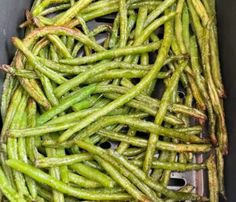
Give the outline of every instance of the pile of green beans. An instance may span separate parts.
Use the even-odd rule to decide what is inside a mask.
[[[3,125],[1,133],[0,172],[0,201],[22,202],[31,201],[47,202],[104,201],[135,201],[146,202],[189,201],[203,201],[218,202],[220,195],[225,197],[224,184],[224,157],[228,152],[228,142],[223,107],[224,89],[221,78],[215,15],[215,0],[55,0],[35,0],[31,9],[26,14],[26,21],[19,26],[25,29],[25,38],[12,37],[12,42],[17,49],[14,59],[10,65],[3,64],[0,69],[6,73],[3,89],[1,108],[1,114]],[[188,172],[206,172],[209,194],[201,195],[190,183],[177,190],[172,190],[169,184],[172,172]]]

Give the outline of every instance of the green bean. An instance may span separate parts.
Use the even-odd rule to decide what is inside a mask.
[[[173,4],[174,4],[176,0],[166,0],[163,2],[155,9],[149,14],[144,24],[144,27],[148,26],[152,21],[153,23],[153,20],[157,18],[160,14]]]
[[[87,71],[82,73],[68,81],[56,88],[55,91],[54,91],[57,96],[57,97],[61,97],[63,94],[67,92],[71,89],[77,86],[88,79],[88,78],[96,75],[97,74],[107,70],[119,67],[120,65],[120,64],[115,62],[113,63],[97,63],[99,64],[94,67],[96,68],[92,68]],[[88,55],[87,57],[89,57]]]
[[[119,3],[119,9],[120,25],[120,32],[119,43],[119,47],[122,48],[126,46],[127,40],[127,31],[128,33],[127,26],[128,22],[127,15],[127,9],[126,0],[120,0]]]
[[[73,66],[60,64],[46,59],[44,58],[38,58],[42,64],[43,64],[49,68],[58,72],[70,74],[75,74],[75,75],[89,70],[90,69],[94,67],[94,65],[93,65]],[[150,70],[151,66],[152,65],[142,65],[130,64],[125,62],[111,61],[110,61],[102,64],[106,66],[111,66],[111,68],[133,69],[148,70]],[[165,62],[170,62],[179,59],[183,58],[180,56],[178,56],[180,57],[174,56],[176,57],[171,57]],[[94,64],[99,67],[101,64],[97,63],[99,64]]]
[[[59,180],[61,179],[60,172],[60,168],[58,167],[53,167],[49,169],[49,175]],[[52,190],[53,198],[53,200],[63,202],[64,200],[64,194],[59,192],[56,190]],[[46,148],[46,154],[48,157],[55,156],[57,152],[55,149],[51,148]],[[50,137],[44,137],[44,139],[48,139]]]
[[[152,168],[162,169],[169,170],[178,171],[195,170],[205,169],[206,167],[206,165],[204,164],[186,164],[182,163],[168,162],[164,162],[156,160],[155,159],[152,163]],[[130,162],[137,166],[141,167],[143,163],[142,161],[134,160],[133,160]]]
[[[6,76],[3,84],[3,88],[1,104],[1,114],[2,120],[5,120],[5,118],[10,101],[10,98],[12,95],[13,94],[15,85],[18,85],[17,80],[9,74],[6,74]]]
[[[187,135],[188,128],[185,134],[185,132],[178,132],[178,130],[175,130],[162,127],[152,123],[151,122],[141,121],[136,118],[132,118],[127,116],[123,116],[121,115],[119,116],[113,116],[103,117],[98,121],[93,124],[80,133],[78,134],[77,138],[81,139],[92,135],[97,131],[102,128],[116,123],[125,124],[129,125],[139,130],[146,132],[160,133],[166,136],[179,138],[180,139],[184,141],[187,141],[199,143],[205,142],[208,140],[201,139],[196,136],[191,136]]]
[[[17,111],[17,108],[20,102],[22,95],[22,88],[19,86],[15,91],[11,99],[8,110],[6,114],[6,115],[3,126],[1,134],[1,141],[3,142],[5,139],[6,132],[9,128],[12,122]]]
[[[95,111],[99,110],[99,108],[95,106],[94,108],[87,109],[79,111],[80,112],[75,112],[69,113],[67,114],[53,119],[48,122],[47,121],[47,125],[63,123],[65,123],[65,119],[67,123],[68,122],[74,122],[79,120],[85,117]],[[117,109],[110,113],[108,114],[111,115],[118,115],[122,114],[127,111],[125,108],[120,108],[122,109]]]
[[[8,109],[6,113],[6,115],[2,129],[1,136],[1,142],[5,142],[6,140],[6,132],[10,127],[15,118],[15,115],[17,111],[17,107],[20,103],[22,95],[22,88],[19,86],[18,86],[11,98]],[[11,169],[6,165],[5,160],[7,159],[7,155],[5,153],[1,152],[0,155],[2,167],[4,171],[4,173],[6,173],[7,180],[10,182],[11,186],[14,186],[15,184],[13,177],[13,175]],[[13,143],[14,143],[13,139],[12,142]]]
[[[47,121],[47,125],[55,124],[64,123],[66,119],[66,122],[73,122],[77,120],[79,120],[85,117],[95,111],[99,109],[97,108],[93,108],[91,109],[87,109],[76,112],[69,113],[59,117],[53,119],[48,122]]]
[[[66,45],[68,50],[72,55],[73,46],[74,48],[75,39],[72,37],[68,37],[68,38]]]
[[[62,10],[66,10],[66,9],[70,8],[71,5],[68,3],[64,3],[66,4],[61,4],[57,6],[51,7],[47,9],[46,9],[39,14],[41,15],[46,15],[54,13]]]
[[[58,36],[54,35],[48,35],[48,37],[49,39],[58,50],[61,56],[67,58],[72,58],[71,54],[70,53],[67,49],[64,43],[63,42]],[[41,27],[41,26],[42,25],[38,26]]]
[[[183,27],[182,16],[183,12],[184,4],[185,1],[183,0],[179,0],[181,1],[178,1],[176,8],[177,15],[175,17],[175,34],[177,41],[177,42],[182,53],[186,53],[186,48],[184,44],[183,31]]]
[[[95,36],[105,31],[108,31],[109,32],[111,28],[110,27],[109,25],[101,25],[95,28],[95,29],[88,33],[88,36],[91,37]],[[77,56],[80,49],[83,45],[82,43],[78,42],[74,47],[72,52],[72,56],[75,57]]]
[[[130,34],[131,34],[134,27],[135,27],[137,16],[136,12],[132,10],[129,10],[128,13],[129,15],[127,29],[127,38],[129,38]],[[126,44],[129,45],[129,43]]]
[[[87,35],[88,36],[90,31],[89,30],[87,26],[85,21],[84,20],[81,16],[77,16],[77,19],[79,19],[82,29],[86,36]],[[86,56],[87,55],[91,55],[91,49],[87,46],[85,44],[84,48]],[[90,38],[95,42],[96,42],[94,38],[91,36]]]
[[[55,23],[55,25],[61,25],[65,24],[71,20],[73,18],[92,2],[92,0],[86,0],[82,1],[79,1],[77,2],[70,8],[61,16],[60,17]]]
[[[157,43],[151,43],[147,45],[142,46],[132,47],[118,48],[114,50],[108,50],[100,53],[94,54],[93,54],[90,56],[86,56],[82,58],[68,59],[58,61],[60,62],[60,63],[73,65],[84,64],[92,63],[97,61],[105,59],[114,58],[131,54],[139,54],[145,52],[150,52],[156,50],[160,47],[160,42],[155,42]]]
[[[69,174],[68,167],[65,165],[61,166],[59,168],[60,173],[60,177],[63,182],[68,183],[69,181]],[[59,157],[64,157],[66,154],[65,150],[62,148],[63,149],[59,149],[56,151],[56,155]]]
[[[88,160],[90,161],[85,161],[84,164],[93,168],[97,169],[101,171],[103,171],[102,167],[95,162],[96,161]],[[90,140],[92,139],[88,140],[91,141],[91,145],[92,144],[94,143]]]
[[[110,164],[99,157],[95,157],[95,158],[102,166],[112,177],[115,181],[119,184],[130,194],[136,199],[140,201],[150,201],[142,194],[143,193],[139,191],[127,178],[123,176],[111,165]]]
[[[213,2],[208,2],[204,0],[203,3],[207,12],[207,15],[205,12],[204,16],[208,15],[210,19],[209,20],[213,20],[213,22],[211,27],[210,28],[210,32],[211,41],[210,39],[211,52],[212,58],[211,56],[212,66],[212,72],[214,81],[218,89],[219,96],[224,96],[224,88],[222,82],[221,73],[220,71],[219,56],[217,42],[216,24],[215,15],[215,4],[211,5],[212,3]],[[212,19],[210,18],[214,18],[215,19]]]
[[[191,185],[187,185],[185,186],[178,190],[179,191],[190,193],[188,192],[190,192],[195,188]],[[174,200],[172,199],[169,199],[165,200],[165,202],[174,202]]]
[[[96,9],[91,12],[84,12],[89,9],[84,9],[84,11],[81,16],[83,17],[85,21],[88,21],[93,19],[99,17],[110,14],[114,12],[117,12],[119,8],[118,2],[112,1],[109,2],[109,3],[105,5],[106,4],[101,4],[100,1],[99,9]],[[56,21],[62,14],[59,14],[59,16],[54,17],[54,19],[51,18],[51,19],[40,16],[38,17],[37,18],[46,25],[51,25],[55,23]],[[79,24],[79,23],[78,19],[74,24],[73,26],[75,26]],[[135,9],[134,7],[133,9]]]
[[[55,47],[52,45],[50,45],[50,59],[55,62],[59,60]]]
[[[190,50],[191,58],[192,68],[194,72],[194,76],[196,80],[196,82],[200,89],[202,94],[203,94],[204,98],[207,99],[208,97],[206,90],[203,84],[202,83],[201,74],[201,70],[200,65],[198,61],[199,55],[198,56],[197,43],[196,39],[193,35],[193,37],[191,37],[190,44]]]
[[[66,23],[72,19],[72,18],[76,16],[78,12],[79,12],[91,2],[91,0],[87,0],[83,1],[76,2],[76,4],[74,5],[64,13],[55,21],[55,25],[61,25]],[[69,52],[66,48],[64,44],[62,43],[61,42],[58,36],[54,35],[49,35],[48,37],[55,45],[61,52],[66,58],[71,58],[71,56]]]
[[[91,191],[71,187],[60,181],[54,178],[42,171],[18,160],[7,160],[7,165],[14,169],[27,175],[31,177],[35,180],[39,182],[47,185],[53,188],[54,189],[66,194],[72,196],[83,199],[92,200],[116,200],[120,201],[124,200],[128,200],[130,199],[130,195],[123,193],[109,193],[109,194],[101,192]]]
[[[210,69],[211,69],[208,55],[204,55],[209,53],[209,32],[207,28],[205,29],[204,30],[205,36],[203,39],[204,45],[202,49],[202,57],[204,69],[204,73],[206,78],[208,81],[208,86],[209,96],[211,100],[213,108],[217,115],[219,120],[220,136],[219,140],[219,144],[221,149],[224,154],[227,154],[228,150],[228,142],[227,133],[225,125],[224,112],[221,105],[220,99],[217,92],[216,87],[214,83]]]
[[[154,201],[160,201],[162,200],[158,198],[149,187],[141,182],[141,185],[140,182],[133,174],[129,172],[124,168],[120,166],[120,165],[113,161],[110,161],[112,164],[114,166],[125,176],[129,179],[142,191]],[[103,155],[102,157],[104,157]]]
[[[217,88],[218,88],[219,96],[223,97],[225,95],[224,88],[223,83],[222,85],[222,80],[220,68],[219,54],[218,49],[216,35],[215,37],[213,28],[209,28],[211,29],[210,34],[210,51],[211,55],[212,69],[212,75]]]
[[[204,27],[205,26],[206,26],[209,20],[208,14],[207,13],[204,7],[204,6],[201,1],[197,0],[196,1],[192,1],[192,3],[194,7],[196,12],[197,12],[201,19]]]
[[[62,177],[62,173],[59,167],[53,167],[49,169],[49,172],[50,176],[51,176],[59,180],[61,179],[64,183],[64,181]],[[53,198],[53,200],[57,201],[61,201],[63,202],[64,200],[64,195],[56,190],[52,190]],[[46,148],[46,153],[48,157],[54,156],[57,155],[57,150],[56,150],[52,148]],[[44,139],[47,139],[51,137],[49,137],[44,137]]]
[[[147,117],[147,113],[137,113],[135,114],[131,114],[128,116],[117,115],[115,116],[108,116],[103,118],[98,122],[93,125],[93,127],[90,127],[88,131],[91,131],[87,134],[84,133],[86,132],[81,133],[78,137],[80,138],[89,136],[93,134],[96,128],[100,128],[114,123],[128,124],[142,131],[157,132],[159,131],[165,135],[173,137],[177,137],[181,139],[186,141],[201,142],[208,142],[208,140],[199,138],[195,135],[201,133],[202,129],[201,127],[193,127],[178,129],[177,130],[160,127],[150,122],[141,121],[136,118]],[[40,126],[34,128],[30,128],[19,130],[15,130],[13,129],[8,132],[10,137],[20,137],[35,136],[42,135],[47,133],[59,131],[67,129],[77,124],[77,122],[69,122],[69,121],[64,124],[60,123],[56,123]],[[190,135],[194,135],[187,137],[187,132]],[[145,128],[146,126],[150,127],[149,129]],[[121,118],[120,120],[118,119]]]
[[[41,82],[44,88],[45,93],[52,106],[55,106],[59,104],[59,102],[55,95],[53,91],[53,89],[50,79],[49,79],[45,76],[43,75],[39,78],[41,78]]]
[[[28,97],[21,87],[20,90],[22,91],[22,95],[17,108],[16,111],[16,113],[10,127],[10,129],[14,128],[17,129],[21,128],[22,121],[23,117],[23,113],[25,109]],[[19,159],[20,157],[19,152],[18,154],[19,147],[19,143],[17,139],[12,138],[8,138],[7,141],[7,150],[8,158],[11,159]],[[24,176],[20,173],[16,171],[13,171],[14,182],[16,186],[18,192],[25,195],[29,195],[28,189],[27,189]]]
[[[182,153],[183,152],[184,152],[205,153],[210,151],[211,149],[211,145],[209,144],[190,144],[192,145],[186,144],[181,144],[171,143],[163,141],[158,141],[157,146],[158,149],[165,151],[174,151]],[[135,137],[132,137],[127,139],[126,137],[128,136],[122,136],[120,133],[118,137],[114,134],[111,139],[116,139],[116,140],[125,142],[134,145],[132,146],[142,147],[146,147],[147,144],[144,142],[138,142],[143,140],[141,139],[140,141],[139,138],[137,143],[136,140],[137,139],[130,139]],[[43,143],[44,146],[55,148],[69,148],[74,145],[76,141],[72,140],[70,141],[66,141],[68,142],[58,144],[57,142],[53,141],[48,142],[48,141]],[[143,155],[140,156],[143,157]]]
[[[35,101],[31,100],[33,99],[28,99],[27,109],[28,121],[28,126],[31,127],[35,127],[36,125],[36,112],[37,110]],[[37,156],[37,150],[35,142],[35,138],[34,137],[30,137],[26,139],[27,148],[26,146],[27,151],[27,155],[32,163],[33,162],[36,160]]]
[[[183,61],[176,70],[170,79],[170,81],[165,92],[164,93],[161,100],[160,107],[156,115],[156,117],[154,123],[158,125],[161,125],[163,121],[164,117],[167,111],[169,103],[171,99],[172,94],[174,90],[174,89],[178,83],[180,76],[180,75],[183,71],[186,65],[185,61],[184,63]],[[157,133],[155,134],[151,134],[149,138],[148,145],[144,162],[143,166],[143,170],[146,172],[148,172],[150,168],[152,159],[155,151],[155,147],[157,142],[158,142],[158,135]]]
[[[26,140],[25,138],[19,138],[18,141],[18,153],[19,159],[25,162],[25,163],[29,163],[27,155]],[[30,178],[27,176],[25,176],[26,185],[27,185],[29,192],[33,198],[34,199],[38,198],[37,197],[37,190],[35,181],[34,181]],[[22,118],[20,126],[21,128],[25,128],[27,125],[27,114],[28,113],[24,112]],[[27,104],[27,99],[25,101],[25,108]],[[27,98],[29,97],[25,97]]]
[[[200,109],[205,110],[206,108],[204,100],[201,95],[200,91],[197,85],[196,84],[196,83],[192,76],[189,75],[188,78],[189,83],[192,90],[193,94]]]
[[[95,76],[87,80],[85,83],[96,83],[105,80],[120,78],[126,78],[130,79],[135,78],[141,78],[146,75],[148,71],[142,70],[128,70],[122,69],[124,70],[112,70],[108,71],[98,74]],[[170,71],[166,72],[160,72],[155,76],[159,79],[164,79],[170,76]]]
[[[94,50],[99,51],[104,51],[105,49],[90,39],[89,38],[89,37],[83,34],[78,30],[71,29],[66,27],[58,26],[51,26],[47,27],[43,27],[38,29],[36,29],[29,34],[28,34],[24,40],[25,45],[28,47],[32,45],[38,38],[43,37],[47,35],[53,34],[60,35],[64,35],[68,36],[73,37],[77,40],[84,44],[85,44],[93,48]]]
[[[197,144],[193,144],[189,145],[185,144],[180,144],[170,143],[162,141],[158,141],[156,145],[156,148],[166,151],[176,151],[181,153],[182,152],[188,151],[197,152],[208,152],[211,148],[211,146],[202,144],[203,145]],[[137,147],[146,147],[147,145],[147,140],[142,139],[140,138],[132,137],[128,137],[122,134],[102,130],[98,132],[100,135],[108,137],[114,140],[125,142]]]
[[[67,0],[45,0],[47,1],[43,1],[39,4],[33,8],[33,13],[32,11],[33,16],[37,16],[38,15],[47,7],[51,4],[54,3],[66,3],[69,1]]]
[[[114,12],[118,11],[119,7],[119,6],[118,2],[114,4],[114,3],[112,0],[109,6],[102,7],[101,9],[98,9],[92,12],[87,13],[83,13],[82,16],[83,17],[85,21],[89,21],[95,18],[110,14]]]
[[[178,201],[178,198],[184,200],[184,198],[189,198],[191,201],[191,197],[194,201],[194,198],[197,198],[201,200],[202,197],[197,195],[191,194],[186,194],[183,192],[171,192],[170,190],[166,189],[160,185],[153,183],[145,174],[142,170],[140,170],[135,166],[130,163],[123,157],[118,154],[119,153],[113,152],[111,150],[110,155],[115,158],[116,161],[125,167],[132,172],[139,178],[141,179],[151,187],[157,191],[161,192],[167,196],[171,197],[172,198],[176,198]]]
[[[135,156],[143,152],[144,150],[145,152],[145,148],[130,148],[126,149],[123,153],[124,156],[129,156],[127,157],[134,156]],[[99,132],[98,132],[99,134],[101,133]]]
[[[219,201],[218,195],[219,189],[219,187],[217,173],[215,161],[215,157],[212,155],[208,158],[207,162],[208,174],[208,181],[209,187],[211,187],[210,191],[208,192],[210,192],[210,196],[209,201],[212,202]]]
[[[4,195],[9,201],[14,202],[26,202],[23,197],[19,194],[18,194],[16,190],[13,189],[13,188],[8,182],[7,178],[4,173],[1,167],[0,170],[0,188]]]
[[[143,29],[144,22],[147,16],[148,8],[146,7],[140,7],[139,12],[138,10],[138,15],[135,29],[134,36],[135,40],[137,40],[141,33]],[[148,55],[147,52],[145,55]],[[142,54],[141,59],[142,57],[142,56],[145,54]],[[137,55],[136,58],[138,58]],[[143,64],[142,61],[141,64]],[[149,62],[145,63],[148,64],[148,63]]]
[[[179,104],[173,104],[171,107],[171,105],[168,107],[170,112],[182,113],[188,115],[198,118],[198,119],[203,121],[206,119],[206,115],[199,111],[199,110],[192,108]],[[154,106],[159,108],[160,104],[160,101],[155,99],[151,98],[148,96],[141,94],[135,98],[139,100],[140,101],[145,102],[145,103],[154,107]],[[125,88],[116,87],[110,86],[106,85],[108,86],[98,86],[97,91],[98,91],[98,93],[101,88],[101,92],[109,92],[109,91],[114,92],[121,93],[125,92]],[[126,92],[128,89],[127,87]],[[131,100],[130,103],[132,102]],[[104,91],[103,90],[104,88]],[[113,95],[114,97],[114,94]]]
[[[219,186],[218,184],[219,189],[219,193],[221,194],[224,199],[226,199],[224,184],[224,162],[223,155],[219,148],[216,148],[216,156],[217,174],[218,180]]]
[[[90,188],[98,188],[102,186],[102,185],[97,182],[90,180],[87,179],[81,176],[71,173],[69,173],[69,178],[70,182],[75,183],[75,184],[81,186],[79,187]]]
[[[129,146],[129,144],[124,142],[121,142],[116,150],[118,152],[121,154],[127,155],[127,150]],[[127,133],[127,136],[133,136],[131,137],[135,136],[137,131],[134,129],[130,127]]]
[[[156,168],[156,172],[152,174],[153,179],[158,179],[164,186],[168,186],[168,185],[170,178],[171,174],[171,170],[157,170]],[[177,153],[175,152],[166,152],[166,154],[162,152],[160,155],[159,160],[165,159],[163,160],[171,163],[175,162],[177,155]],[[182,100],[178,94],[178,86],[176,86],[173,92],[173,96],[171,102],[183,102]],[[184,153],[179,153],[179,162],[181,163],[185,163],[185,161],[180,160],[183,159]],[[180,143],[179,142],[177,139],[173,139],[172,142],[176,143]],[[186,95],[185,99],[185,103],[187,106],[188,99]],[[178,117],[180,117],[184,118],[181,114],[177,114]],[[157,174],[162,173],[161,177]],[[187,122],[184,124],[188,126],[188,122]],[[174,126],[174,128],[178,128],[178,126]],[[167,127],[171,127],[170,126],[166,124]],[[169,85],[167,84],[166,84],[167,86]],[[168,142],[168,139],[167,140]]]
[[[35,162],[35,166],[39,168],[55,167],[65,165],[73,165],[74,163],[83,162],[81,161],[91,160],[92,158],[92,156],[90,154],[86,153],[80,153],[82,154],[77,154],[64,156],[60,157],[49,157],[38,159]]]
[[[120,22],[120,18],[119,14],[117,14],[114,20],[113,25],[111,36],[111,37],[109,41],[109,48],[111,48],[115,47],[116,43],[117,45],[118,38],[119,26]]]
[[[145,152],[144,152],[140,154],[133,158],[136,160],[139,160],[144,158],[145,156]]]
[[[48,45],[48,41],[44,38],[43,38],[36,43],[35,44],[33,48],[32,49],[33,54],[36,55],[40,55],[41,51],[41,49],[43,49]]]
[[[199,55],[198,55],[196,38],[195,37],[191,37],[190,42],[190,48],[191,60],[192,68],[195,74],[194,76],[196,80],[196,82],[200,89],[203,96],[206,101],[207,108],[208,112],[209,120],[210,125],[209,130],[210,137],[214,145],[216,145],[217,141],[216,139],[215,132],[214,124],[215,120],[213,112],[212,105],[209,99],[209,96],[205,87],[202,82],[201,74],[200,69],[200,65],[198,61],[199,59]]]
[[[93,11],[98,10],[107,6],[111,5],[115,3],[118,3],[118,0],[110,0],[112,1],[93,2],[93,3],[89,5],[90,6],[86,8],[81,12],[84,13],[89,13]]]
[[[10,130],[8,135],[12,137],[27,137],[40,136],[44,135],[48,133],[56,132],[67,129],[70,127],[75,125],[77,123],[75,122],[71,122],[73,123],[59,124],[61,123],[57,124],[47,125],[40,126],[33,128],[22,129],[20,130],[24,133],[17,133],[20,131],[15,129]]]
[[[96,96],[92,96],[90,97],[89,97],[85,100],[83,100],[79,102],[72,106],[72,108],[74,111],[78,111],[77,112],[82,110],[85,109],[92,107],[100,98]]]
[[[176,14],[175,12],[171,12],[160,18],[159,18],[156,20],[143,30],[139,37],[134,41],[134,45],[136,46],[141,44],[145,42],[151,34],[152,33],[159,27],[164,24],[168,21],[172,19]],[[126,63],[127,62],[130,62],[132,58],[132,56],[129,56],[125,58]]]
[[[201,24],[200,20],[193,6],[192,1],[193,0],[187,0],[188,7],[191,15],[192,23],[194,27],[195,33],[197,37],[199,42],[199,46],[202,47],[202,41],[204,33],[203,32],[203,28]]]
[[[157,197],[154,191],[150,189],[147,185],[143,183],[136,177],[130,172],[123,167],[118,164],[118,163],[111,159],[109,161],[114,168],[119,172],[126,177],[144,193],[145,193],[147,197],[148,197],[153,201],[162,201],[161,199]],[[98,158],[100,157],[95,157],[97,158],[101,161],[103,160]],[[103,159],[105,159],[109,156],[105,155],[106,158]],[[103,162],[105,162],[104,160]]]
[[[57,106],[53,107],[49,110],[40,116],[37,120],[37,124],[40,125],[44,124],[46,122],[51,119],[56,115],[62,112],[79,101],[84,99],[88,96],[95,90],[96,86],[97,85],[91,85],[83,88],[79,91],[70,97],[67,98],[59,103]]]
[[[186,52],[186,48],[183,41],[183,37],[182,34],[183,30],[183,26],[181,22],[181,16],[177,17],[176,21],[175,25],[176,24],[175,28],[176,30],[176,41],[173,42],[173,44],[178,42],[179,46],[176,43],[176,46],[174,50],[175,54],[179,54],[181,53],[185,54]],[[186,78],[184,82],[185,84],[186,82],[185,86],[187,86],[187,82],[188,82],[192,90],[194,97],[195,98],[197,103],[201,109],[205,110],[206,107],[205,104],[204,100],[200,92],[200,89],[191,75],[192,75],[192,71],[191,70],[191,74],[187,74]],[[178,9],[182,10],[183,4],[185,2],[181,2],[179,6],[180,8]],[[182,81],[183,83],[184,76],[183,74],[182,77]],[[186,69],[190,69],[187,65]],[[181,49],[179,48],[181,45]]]
[[[129,9],[135,9],[143,7],[147,7],[149,10],[153,10],[162,3],[159,1],[154,2],[156,1],[143,1],[145,2],[141,2],[131,3],[133,4],[129,5]]]
[[[91,180],[93,180],[99,183],[105,187],[112,188],[114,187],[115,183],[110,177],[104,174],[98,170],[84,164],[80,163],[75,163],[77,164],[70,165],[70,168],[79,174]]]
[[[128,170],[132,172],[135,176],[141,180],[146,184],[155,190],[162,193],[167,196],[179,200],[190,199],[199,198],[197,199],[203,198],[196,195],[188,194],[181,192],[176,192],[169,190],[161,185],[159,184],[154,183],[151,179],[146,176],[144,172],[140,170],[136,167],[130,163],[116,152],[110,150],[109,155],[107,155],[106,151],[100,148],[84,142],[82,141],[77,141],[77,144],[82,148],[96,155],[98,155],[102,158],[103,158],[107,161],[102,161],[104,162],[109,161],[112,165],[113,159],[118,163],[123,166]]]
[[[101,142],[102,138],[102,136],[101,136],[97,134],[93,136],[89,139],[91,143],[92,144],[96,144],[100,142]]]
[[[12,39],[15,46],[19,49],[24,53],[28,60],[34,67],[37,70],[43,74],[44,74],[51,79],[57,83],[60,84],[66,81],[67,80],[63,77],[62,77],[55,72],[47,68],[45,68],[25,46],[21,40],[15,37],[15,38]]]
[[[60,38],[64,45],[68,44],[67,43],[67,36],[61,36]],[[63,56],[62,55],[62,57],[63,57]]]
[[[51,192],[48,191],[48,190],[41,188],[43,187],[38,186],[37,189],[38,194],[43,198],[46,200],[50,201],[50,202],[54,201],[53,200],[52,201],[53,197],[51,193]]]
[[[58,105],[59,102],[55,96],[53,92],[53,89],[50,79],[43,75],[38,72],[37,73],[40,77],[41,82],[44,89],[45,94],[52,106],[54,106]],[[44,56],[47,57],[45,54],[47,53],[45,51],[47,50],[43,50],[46,48],[42,49],[41,50],[43,54],[43,58]]]
[[[107,105],[102,109],[88,116],[81,122],[77,125],[64,132],[59,139],[59,142],[62,142],[66,140],[73,134],[78,131],[82,129],[100,117],[106,114],[122,105],[126,103],[139,94],[147,86],[148,86],[155,76],[160,70],[166,58],[171,42],[171,38],[169,35],[171,27],[171,23],[167,22],[166,24],[167,24],[165,31],[166,35],[165,33],[166,38],[164,38],[163,42],[160,49],[155,63],[153,67],[150,71],[136,86],[131,89],[124,95],[112,102]]]
[[[83,72],[83,71],[82,67],[78,66],[74,66],[62,65],[56,62],[51,60],[47,60],[46,58],[38,58],[40,57],[36,58],[44,65],[49,68],[55,71],[63,73],[73,74],[77,74]],[[86,67],[84,71],[89,68]]]
[[[35,0],[32,5],[31,10],[32,11],[43,1],[41,0]]]
[[[34,72],[30,70],[18,69],[15,68],[8,65],[2,65],[2,67],[0,67],[0,69],[12,76],[16,76],[30,79],[38,79],[38,75]]]
[[[186,1],[184,4],[182,17],[183,27],[183,32],[182,32],[184,44],[186,48],[187,52],[189,50],[190,44],[190,28],[189,30],[190,20],[189,12],[188,9]]]

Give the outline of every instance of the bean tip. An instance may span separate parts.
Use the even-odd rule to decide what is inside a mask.
[[[205,116],[201,116],[203,117],[198,118],[198,120],[200,124],[200,125],[204,125],[207,119],[207,117]]]
[[[9,65],[3,64],[4,65],[0,66],[0,70],[5,71],[3,72],[7,72],[10,67]]]
[[[224,190],[220,192],[220,194],[224,201],[227,201],[227,198],[225,194],[225,191]]]
[[[219,92],[219,97],[222,98],[227,98],[226,91],[225,93],[224,89]]]
[[[218,141],[215,135],[216,134],[211,134],[210,137],[210,141],[214,147],[217,147],[218,145]]]
[[[11,40],[13,44],[16,40],[18,38],[16,37],[12,37]]]

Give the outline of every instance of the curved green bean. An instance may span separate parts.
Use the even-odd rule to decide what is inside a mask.
[[[52,177],[39,169],[35,168],[32,166],[24,163],[18,160],[7,160],[7,165],[16,170],[25,174],[29,176],[35,180],[41,183],[46,184],[51,187],[63,193],[79,198],[89,200],[98,200],[96,201],[103,200],[116,200],[120,201],[124,200],[128,200],[130,199],[130,195],[129,194],[121,193],[107,193],[92,191],[71,187],[60,181]]]

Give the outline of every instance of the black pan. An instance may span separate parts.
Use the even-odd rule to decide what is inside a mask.
[[[224,82],[227,95],[227,97],[225,100],[225,106],[226,118],[228,129],[230,145],[230,150],[229,155],[226,159],[225,172],[225,180],[227,196],[229,202],[236,202],[236,177],[235,173],[236,167],[236,0],[217,0],[217,13],[218,23],[219,43],[222,72]],[[12,36],[22,36],[22,30],[19,29],[18,26],[24,19],[24,13],[26,9],[30,7],[32,0],[0,0],[0,9],[1,7],[0,16],[0,64],[6,63],[10,62],[13,56],[15,51],[12,45],[10,40]],[[0,73],[0,86],[2,86],[4,75]],[[3,89],[0,88],[0,94]]]

